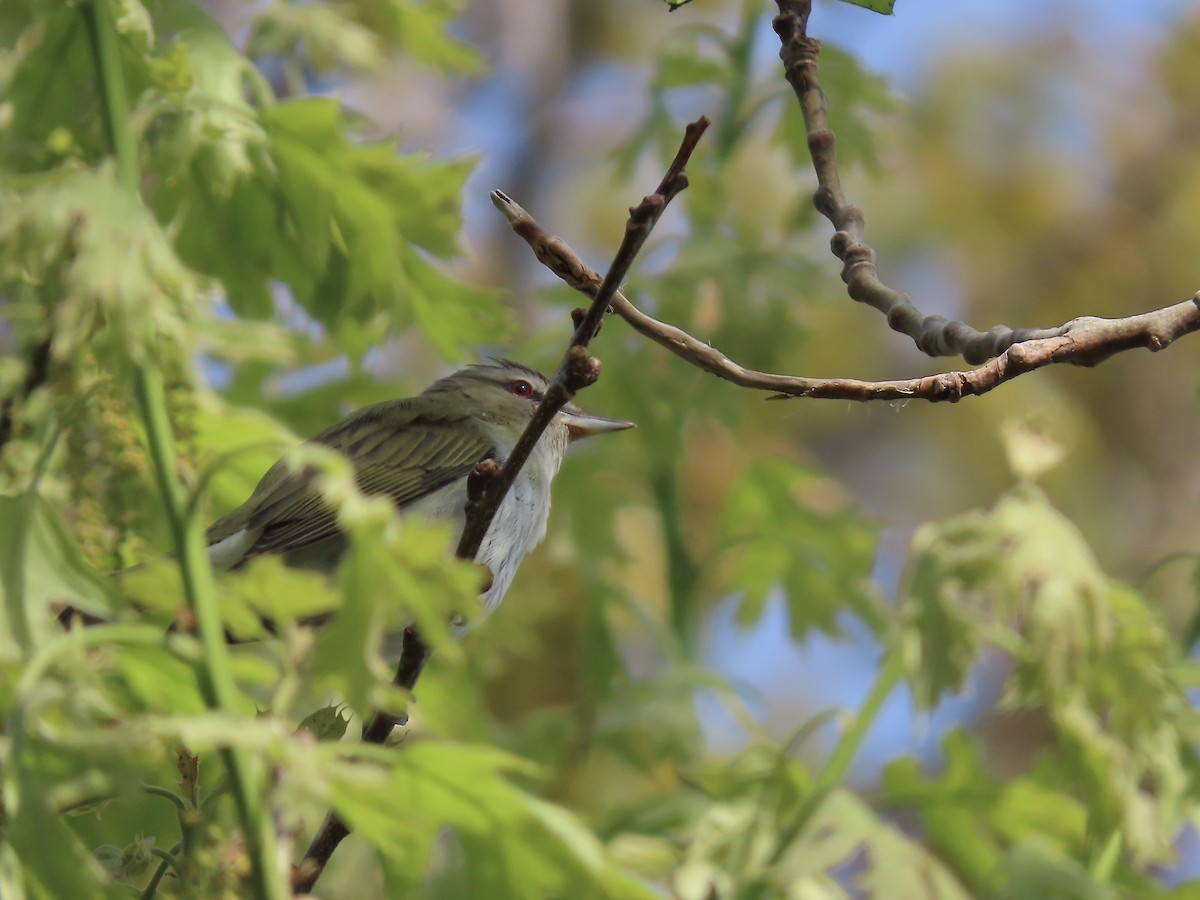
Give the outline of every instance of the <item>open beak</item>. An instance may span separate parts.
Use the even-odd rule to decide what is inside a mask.
[[[593,415],[579,411],[570,412],[563,411],[559,414],[567,427],[570,441],[574,442],[594,435],[624,430],[637,427],[634,422]]]

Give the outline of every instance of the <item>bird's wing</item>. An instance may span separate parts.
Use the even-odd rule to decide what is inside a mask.
[[[467,474],[476,463],[494,454],[489,437],[473,422],[460,415],[432,412],[417,398],[368,407],[311,440],[342,452],[352,461],[358,486],[366,494],[388,496],[401,509]],[[293,471],[281,460],[263,478],[246,504],[208,528],[208,544],[215,544],[242,530],[261,533],[244,556],[296,550],[339,533],[335,512],[323,499],[313,484],[318,474],[316,470]]]

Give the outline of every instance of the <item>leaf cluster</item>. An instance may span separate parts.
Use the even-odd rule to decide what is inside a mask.
[[[254,861],[224,754],[245,753],[262,785],[256,818],[295,860],[330,809],[356,830],[320,883],[330,896],[647,897],[1170,897],[1154,876],[1195,811],[1195,666],[1150,599],[1106,571],[1084,534],[1034,482],[1062,455],[1025,441],[1013,443],[1015,484],[990,505],[942,517],[916,530],[893,605],[881,569],[880,519],[862,513],[827,465],[803,432],[814,421],[778,404],[760,404],[609,326],[597,342],[606,370],[585,405],[637,420],[638,431],[572,458],[558,480],[549,547],[526,565],[505,609],[459,642],[449,622],[473,612],[479,572],[449,559],[457,535],[397,517],[388,504],[359,495],[342,459],[306,454],[339,504],[350,553],[335,579],[261,559],[216,581],[222,624],[240,643],[230,651],[231,707],[215,710],[148,451],[148,434],[130,385],[147,369],[160,373],[190,522],[233,508],[281,453],[352,407],[403,392],[372,377],[371,360],[400,346],[417,371],[433,356],[450,362],[512,338],[531,362],[557,358],[566,326],[519,334],[499,292],[457,279],[461,196],[472,163],[403,152],[331,96],[309,96],[322,78],[378,70],[398,55],[450,77],[477,73],[483,54],[456,38],[457,4],[385,0],[260,5],[240,49],[190,0],[113,0],[139,193],[120,184],[81,5],[21,0],[0,9],[0,343],[0,413],[11,418],[11,437],[0,448],[0,897],[246,896]],[[828,363],[833,341],[817,340],[823,294],[840,298],[805,186],[798,111],[760,56],[763,11],[748,1],[732,30],[682,25],[655,60],[646,114],[602,181],[606,200],[645,191],[631,174],[673,149],[684,109],[699,96],[718,110],[715,140],[695,158],[681,218],[649,249],[628,295],[757,368],[796,370]],[[809,684],[778,685],[794,715],[783,739],[754,715],[764,698],[711,668],[713,610],[734,605],[737,629],[758,632],[775,603],[787,610],[787,643],[865,633],[887,662],[857,716],[806,708]],[[1000,775],[980,734],[964,729],[946,735],[937,767],[915,757],[893,760],[870,790],[847,774],[888,696],[905,691],[927,711],[987,670],[1000,671],[1002,708],[1046,723],[1027,768]],[[825,86],[846,160],[889,179],[875,134],[897,102],[851,55],[826,47]],[[414,621],[436,650],[416,703],[390,685],[392,638]],[[366,748],[355,740],[361,721],[380,706],[413,719],[394,746]],[[108,622],[63,632],[53,615],[66,602]],[[548,291],[553,310],[578,300]]]

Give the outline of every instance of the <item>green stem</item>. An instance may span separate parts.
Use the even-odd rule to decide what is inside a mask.
[[[158,886],[168,869],[175,864],[175,856],[180,850],[183,844],[177,843],[168,851],[155,851],[155,855],[159,857],[161,861],[155,872],[140,895],[141,900],[151,900],[156,895]]]
[[[771,860],[772,864],[779,862],[791,845],[811,822],[826,798],[844,779],[883,706],[903,678],[903,668],[900,653],[892,651],[884,660],[875,683],[862,708],[851,725],[843,734],[834,750],[822,768],[792,821],[781,831],[779,840]]]
[[[186,495],[174,472],[174,454],[160,371],[144,363],[136,368],[135,393],[144,422],[154,474],[165,506],[178,560],[186,599],[194,615],[203,652],[201,681],[208,707],[232,714],[238,710],[238,697],[214,591],[212,571],[207,558],[203,530],[197,517],[188,515]],[[130,129],[125,85],[110,0],[95,0],[81,6],[91,40],[108,132],[123,187],[138,195],[137,152]],[[289,895],[276,861],[276,838],[269,817],[263,814],[259,783],[252,757],[242,748],[226,748],[220,755],[230,776],[252,870],[254,894],[261,898],[283,898]]]
[[[148,794],[161,797],[168,800],[174,804],[180,812],[187,808],[184,800],[177,794],[173,791],[156,785],[143,785],[143,791]]]
[[[732,152],[737,141],[749,120],[749,114],[743,114],[742,108],[750,87],[752,56],[760,11],[758,3],[744,2],[738,36],[729,48],[732,76],[721,114],[717,118],[717,132],[715,138],[715,155],[717,160],[726,161]]]
[[[651,482],[660,516],[665,546],[669,597],[669,613],[671,629],[680,647],[683,658],[689,661],[693,655],[695,594],[698,578],[698,567],[688,551],[682,528],[683,514],[676,475],[670,466],[658,466],[651,475]]]
[[[154,857],[158,858],[164,862],[169,866],[175,866],[175,854],[158,848],[152,848],[150,852]]]
[[[1120,829],[1116,828],[1111,831],[1106,840],[1096,848],[1090,867],[1093,878],[1098,884],[1107,884],[1111,882],[1120,859],[1123,846],[1123,835]]]

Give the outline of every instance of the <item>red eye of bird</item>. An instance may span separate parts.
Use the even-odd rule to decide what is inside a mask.
[[[522,380],[516,380],[510,384],[510,390],[514,395],[527,398],[533,396],[533,387],[528,381]]]

